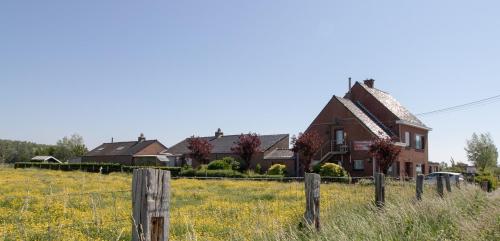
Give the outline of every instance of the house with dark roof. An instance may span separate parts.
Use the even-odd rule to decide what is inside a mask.
[[[289,134],[278,134],[274,135],[259,135],[261,143],[259,150],[252,158],[250,169],[255,169],[256,165],[259,163],[263,170],[267,170],[272,164],[283,164],[287,166],[287,173],[290,175],[295,175],[296,171],[296,165],[293,152],[289,148]],[[206,140],[212,145],[212,150],[209,159],[211,161],[221,159],[228,156],[238,158],[238,156],[233,153],[231,149],[238,140],[240,135],[224,135],[219,127],[214,136],[199,137]],[[187,158],[190,152],[188,148],[188,137],[182,141],[172,146],[168,149],[168,153],[172,154],[178,157],[179,165],[187,164],[196,167],[201,164]]]
[[[344,97],[334,96],[330,100],[310,125],[306,131],[316,131],[321,136],[323,145],[315,157],[315,163],[330,162],[341,164],[352,176],[373,176],[375,166],[368,152],[371,141],[375,138],[393,138],[395,144],[401,146],[402,150],[398,159],[389,170],[389,174],[396,177],[413,177],[419,173],[429,173],[428,154],[428,132],[432,129],[427,126],[387,92],[375,88],[373,78],[362,82],[356,82],[352,87],[349,79],[349,89]]]
[[[137,141],[117,142],[104,143],[82,156],[81,163],[118,163],[126,165],[166,165],[168,161],[165,154],[167,147],[157,140],[146,140],[142,132]]]

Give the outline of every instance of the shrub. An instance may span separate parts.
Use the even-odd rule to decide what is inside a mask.
[[[268,175],[285,175],[286,173],[286,166],[282,164],[273,164],[268,170]]]
[[[315,173],[320,174],[322,163],[317,163],[317,164],[313,166],[313,173]]]
[[[321,176],[330,177],[346,177],[348,176],[346,171],[340,166],[336,164],[332,163],[326,163],[321,166],[320,173]]]
[[[486,172],[485,173],[481,173],[477,176],[474,178],[475,182],[479,184],[480,186],[483,181],[487,181],[488,183],[488,192],[490,192],[494,191],[497,187],[498,184],[496,179],[492,173]]]
[[[232,157],[224,157],[222,160],[228,165],[231,167],[228,169],[236,170],[240,170],[240,161],[239,161]]]
[[[219,170],[232,169],[230,165],[228,164],[223,160],[214,160],[208,164],[208,170]]]
[[[207,167],[208,170],[239,170],[241,164],[232,157],[224,157],[223,159],[219,160],[215,160],[209,163]]]
[[[255,171],[257,174],[261,174],[262,172],[262,168],[260,164],[257,164],[255,170]]]

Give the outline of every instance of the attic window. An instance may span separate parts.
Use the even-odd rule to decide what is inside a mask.
[[[115,149],[118,151],[122,150],[126,147],[123,146],[119,146],[119,147]]]
[[[98,148],[97,151],[101,151],[105,149],[104,147],[100,147],[102,148]]]

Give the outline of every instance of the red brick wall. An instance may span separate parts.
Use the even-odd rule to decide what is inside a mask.
[[[400,169],[399,167],[400,176],[404,177],[406,176],[415,177],[417,173],[416,172],[416,164],[423,164],[423,173],[427,175],[429,170],[428,157],[428,131],[423,129],[405,125],[400,125],[400,138],[403,143],[405,139],[405,132],[409,131],[410,135],[410,146],[402,149],[402,150],[398,159],[400,163]],[[424,135],[424,150],[415,150],[415,134]],[[411,170],[409,171],[411,175],[406,174],[405,166],[405,162],[411,162]]]

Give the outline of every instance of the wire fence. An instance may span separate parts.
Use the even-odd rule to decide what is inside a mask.
[[[303,177],[271,178],[227,178],[205,177],[180,177],[173,180],[226,180],[232,182],[208,182],[204,184],[203,188],[187,186],[183,189],[179,186],[173,185],[171,191],[171,213],[177,220],[181,218],[187,220],[183,225],[190,224],[192,220],[213,219],[222,222],[226,219],[241,222],[247,222],[252,225],[251,220],[244,220],[241,213],[269,213],[279,216],[282,208],[286,207],[287,215],[293,214],[300,216],[303,212],[305,200]],[[117,226],[128,231],[133,225],[131,201],[132,190],[120,189],[116,190],[103,190],[72,192],[36,193],[22,195],[0,195],[0,206],[11,206],[16,207],[22,217],[22,213],[36,212],[29,206],[44,207],[46,212],[55,215],[64,214],[56,219],[51,219],[50,215],[41,217],[38,221],[53,233],[59,230],[84,230],[90,228],[99,230]],[[343,177],[322,177],[322,183],[327,184],[321,186],[323,207],[325,212],[332,212],[337,208],[341,208],[342,203],[371,203],[374,188],[372,176],[347,178]],[[410,196],[414,195],[415,182],[388,177],[386,184],[402,188],[391,190],[389,194],[395,196]],[[29,228],[36,220],[22,219],[15,221],[14,231],[21,226]],[[277,181],[283,183],[277,184],[269,184],[265,181]],[[251,181],[254,183],[245,183],[241,181]],[[360,188],[353,188],[354,184]],[[245,206],[244,203],[253,203]]]

